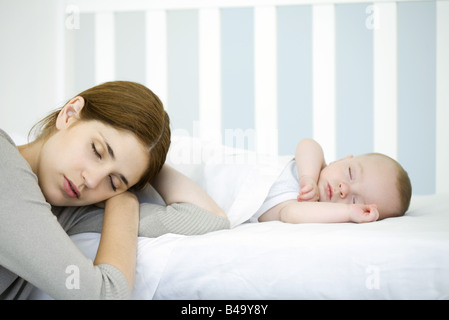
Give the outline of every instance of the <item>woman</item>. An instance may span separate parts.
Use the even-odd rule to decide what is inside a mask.
[[[130,298],[132,290],[136,264],[137,236],[156,236],[165,232],[178,232],[188,234],[201,233],[229,227],[229,223],[222,211],[198,186],[175,170],[164,165],[170,142],[169,119],[159,99],[148,88],[133,82],[118,81],[107,83],[88,89],[69,101],[64,107],[45,118],[38,124],[39,136],[32,142],[17,148],[7,134],[0,130],[0,299],[27,299],[33,284],[54,298],[69,299]],[[102,230],[98,251],[93,263],[82,255],[66,234]],[[136,197],[129,189],[142,190],[150,181],[168,206],[145,204],[140,206]],[[201,225],[185,227],[185,220],[206,223]],[[77,285],[69,285],[70,276],[78,276]],[[100,209],[93,204],[101,204],[105,209]]]

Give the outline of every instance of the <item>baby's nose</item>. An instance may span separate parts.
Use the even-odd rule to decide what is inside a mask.
[[[341,182],[340,184],[339,182],[339,190],[340,198],[344,199],[347,196],[348,192],[348,187],[345,183]]]

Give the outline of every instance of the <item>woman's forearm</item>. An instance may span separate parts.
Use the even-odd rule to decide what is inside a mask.
[[[113,266],[120,270],[127,280],[130,290],[133,289],[136,264],[138,230],[139,220],[139,204],[136,196],[128,191],[107,200],[105,204],[105,209],[102,233],[98,250],[94,263],[95,265],[108,264]]]
[[[199,186],[189,178],[173,168],[167,165],[164,165],[161,171],[155,179],[151,183],[162,197],[167,205],[175,203],[190,203],[206,210],[220,216],[227,217],[223,211],[211,197]]]

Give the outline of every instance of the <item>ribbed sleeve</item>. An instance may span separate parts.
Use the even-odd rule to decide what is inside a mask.
[[[131,299],[131,293],[127,281],[123,274],[116,268],[114,266],[107,264],[101,264],[97,266],[101,271],[103,277],[101,293],[101,298],[106,300],[117,299]],[[111,283],[110,279],[114,279],[116,281]]]
[[[199,235],[214,231],[230,228],[230,223],[228,219],[214,214],[190,203],[177,203],[167,206],[163,206],[147,203],[141,204],[140,211],[140,216],[139,235],[147,237],[157,237],[163,234],[172,233],[186,235]]]

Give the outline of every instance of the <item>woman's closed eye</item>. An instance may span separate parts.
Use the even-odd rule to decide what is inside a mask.
[[[113,179],[111,175],[109,175],[111,186],[114,192],[116,192],[117,188],[114,184]]]
[[[91,145],[93,152],[97,158],[101,160],[102,158],[101,154],[100,154],[95,146],[95,145],[92,141]],[[107,176],[109,177],[112,190],[115,192],[116,192],[117,188],[114,184],[112,175]]]
[[[92,141],[91,145],[93,152],[97,157],[98,158],[101,160],[102,158],[101,154],[97,151],[97,148],[96,148],[94,143]]]

